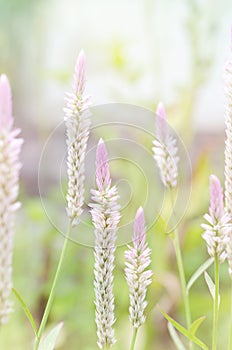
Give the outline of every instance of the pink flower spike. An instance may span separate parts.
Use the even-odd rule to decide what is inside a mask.
[[[109,167],[108,160],[108,156],[106,148],[104,141],[100,139],[97,147],[96,154],[96,183],[99,190],[100,191],[104,191],[109,188],[110,184],[111,184]]]
[[[106,148],[102,139],[99,140],[96,152],[96,179],[97,189],[91,189],[93,203],[90,203],[92,219],[95,229],[95,247],[94,251],[95,259],[94,272],[95,278],[94,282],[95,296],[95,319],[97,327],[98,347],[101,349],[110,349],[115,342],[114,330],[113,326],[115,322],[114,309],[113,277],[116,234],[120,217],[118,201],[119,197],[115,186],[110,187],[111,182]]]
[[[0,127],[9,128],[11,127],[13,123],[12,110],[12,105],[11,90],[9,82],[7,76],[3,73],[0,77]]]
[[[85,165],[85,158],[90,129],[90,114],[89,105],[90,107],[89,97],[84,94],[86,79],[86,62],[84,52],[81,51],[77,59],[74,76],[73,79],[72,92],[67,94],[65,99],[66,103],[65,109],[64,107],[67,139],[67,163],[68,185],[68,189],[66,197],[67,201],[67,212],[73,227],[79,224],[81,214],[83,213],[84,197]]]
[[[223,191],[219,180],[215,175],[211,175],[210,178],[210,202],[209,213],[215,224],[221,219],[224,214]]]
[[[159,102],[156,112],[157,117],[156,120],[156,134],[159,141],[164,142],[166,141],[168,135],[167,122],[166,112],[164,106],[162,102]]]
[[[86,58],[85,54],[83,50],[81,50],[78,56],[75,67],[74,80],[73,86],[73,90],[76,92],[77,96],[81,96],[83,93],[85,88],[86,82]]]
[[[20,205],[17,200],[19,189],[19,172],[21,168],[20,157],[21,148],[23,140],[17,137],[21,130],[13,128],[11,89],[7,77],[1,74],[0,79],[0,272],[0,325],[4,324],[8,321],[9,315],[13,310],[12,306],[13,306],[10,296],[13,284],[12,277],[12,268],[13,246],[15,230],[15,212],[19,209]]]
[[[151,284],[152,270],[147,269],[151,262],[151,257],[150,259],[151,252],[146,241],[145,221],[144,212],[141,206],[137,211],[135,218],[134,225],[133,245],[128,247],[128,249],[125,253],[125,257],[126,261],[125,265],[125,274],[126,280],[129,288],[130,296],[129,294],[130,300],[129,315],[130,321],[135,329],[139,328],[145,321],[145,309],[147,305],[146,297],[147,291],[147,287]]]
[[[177,186],[178,170],[178,166],[179,158],[177,154],[178,153],[177,142],[176,138],[169,133],[165,110],[163,104],[160,102],[157,108],[156,117],[156,136],[153,142],[153,156],[155,160],[160,171],[160,176],[163,183],[165,187],[169,188],[173,188]]]
[[[224,208],[223,195],[223,191],[219,179],[214,175],[210,175],[210,198],[209,215],[208,213],[204,215],[205,222],[201,226],[204,230],[202,237],[206,241],[208,253],[212,257],[218,256],[220,263],[224,262],[228,254],[228,236],[230,229],[230,215],[225,212]]]
[[[140,206],[138,210],[137,211],[134,222],[134,230],[133,243],[135,247],[138,247],[140,244],[145,242],[146,235],[145,222],[144,212],[142,207]]]

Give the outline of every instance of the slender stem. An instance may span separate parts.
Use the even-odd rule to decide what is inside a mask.
[[[134,350],[134,348],[136,340],[138,329],[139,328],[133,328],[133,333],[131,343],[130,350]]]
[[[232,282],[231,284],[231,293],[230,308],[230,328],[229,341],[228,350],[232,350]]]
[[[217,253],[215,256],[215,265],[214,263],[215,271],[215,292],[214,301],[213,320],[213,335],[212,350],[216,350],[217,346],[217,334],[218,322],[219,304],[219,261]]]
[[[191,315],[190,308],[189,297],[186,286],[186,281],[184,269],[183,261],[180,244],[178,231],[176,227],[173,233],[173,239],[175,251],[177,262],[178,269],[181,286],[184,304],[185,313],[187,328],[189,329],[191,325]],[[174,214],[174,203],[175,205],[173,192],[170,188],[169,190],[171,202],[172,210]],[[190,348],[192,348],[192,343],[190,343]]]
[[[185,275],[184,270],[183,262],[180,245],[178,232],[179,231],[175,230],[173,239],[175,251],[176,255],[177,263],[179,274],[181,285],[182,292],[184,304],[186,321],[187,327],[189,329],[191,325],[191,314],[190,310],[189,297],[187,292]]]
[[[42,319],[38,332],[35,344],[34,350],[38,350],[41,339],[49,316],[55,295],[55,290],[57,283],[61,270],[62,265],[63,263],[66,250],[69,239],[70,232],[71,228],[71,224],[69,224],[66,236],[65,235],[63,246],[60,257],[56,272],[53,281],[49,297],[46,306]]]

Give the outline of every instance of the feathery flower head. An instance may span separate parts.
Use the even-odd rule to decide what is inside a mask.
[[[210,202],[209,213],[212,219],[215,224],[223,217],[224,213],[224,205],[223,192],[219,179],[214,175],[210,175]]]
[[[176,139],[169,134],[168,129],[166,114],[163,104],[160,102],[158,105],[156,113],[156,138],[153,142],[153,147],[152,149],[154,154],[153,156],[156,161],[158,167],[160,172],[161,179],[165,187],[174,188],[177,184],[178,170],[178,166],[179,158],[177,155],[178,150],[176,145],[177,143]]]
[[[7,76],[3,73],[0,77],[0,127],[3,128],[7,128],[7,129],[11,127],[13,123],[12,110],[12,106],[11,91],[9,82]]]
[[[225,156],[225,195],[226,209],[228,213],[232,214],[232,174],[231,170],[232,164],[232,155],[231,157],[232,151],[232,54],[225,66],[225,95],[226,99],[225,104],[225,121],[226,127]],[[231,29],[231,37],[232,35],[232,27]],[[231,38],[231,44],[232,42],[232,36]]]
[[[67,94],[66,100],[65,117],[67,136],[68,155],[67,157],[68,189],[66,197],[67,201],[67,209],[68,215],[72,223],[72,226],[76,226],[79,222],[79,218],[83,210],[84,196],[85,164],[84,164],[90,125],[89,98],[88,96],[84,96],[84,91],[86,83],[86,59],[83,51],[81,51],[77,59],[73,81],[73,86],[72,93]]]
[[[95,229],[95,244],[94,253],[95,259],[94,272],[95,278],[94,282],[95,298],[95,304],[96,308],[95,315],[95,319],[97,328],[98,346],[101,349],[112,346],[115,342],[114,331],[113,326],[115,321],[114,312],[113,276],[116,233],[120,217],[119,211],[120,207],[117,202],[119,197],[115,186],[110,187],[111,183],[106,147],[102,139],[98,143],[96,154],[96,178],[97,190],[91,190],[93,203],[90,203],[92,219]]]
[[[214,257],[218,255],[219,260],[222,264],[227,256],[226,252],[226,248],[228,240],[229,225],[230,217],[224,210],[223,196],[223,192],[219,179],[214,175],[210,175],[210,201],[209,214],[205,214],[204,218],[207,222],[207,224],[203,223],[201,226],[205,231],[202,237],[206,241],[207,245],[207,249],[210,256]]]
[[[111,184],[110,175],[107,152],[105,144],[102,139],[100,139],[97,147],[96,156],[96,183],[99,190],[99,191],[103,191],[107,189],[110,185]]]
[[[137,248],[141,245],[139,244],[144,244],[146,237],[145,218],[143,208],[142,209],[141,205],[137,211],[134,222],[134,234],[132,240],[135,247]]]
[[[225,95],[226,99],[225,104],[225,123],[226,127],[225,156],[225,197],[226,211],[231,217],[232,213],[232,170],[231,172],[232,164],[232,55],[231,53],[230,58],[226,64],[225,69]],[[228,234],[227,251],[227,258],[229,266],[229,274],[232,279],[232,228],[231,225]],[[231,27],[231,51],[232,49],[232,25]],[[229,221],[232,226],[232,220]]]
[[[81,50],[78,56],[75,67],[75,72],[73,78],[73,89],[76,93],[78,96],[82,96],[84,92],[86,83],[86,59],[85,54],[83,50]]]
[[[164,106],[162,102],[159,102],[156,112],[156,133],[157,137],[160,142],[166,142],[168,136],[167,119],[166,112]]]
[[[128,247],[128,249],[125,253],[126,262],[125,273],[126,279],[129,287],[130,297],[129,317],[133,327],[138,329],[145,321],[145,317],[144,312],[147,305],[146,296],[147,288],[151,283],[152,271],[147,269],[151,262],[150,256],[151,252],[146,242],[146,233],[144,213],[142,207],[140,207],[137,212],[135,217],[134,226],[134,233],[132,241],[133,245]]]
[[[13,310],[12,307],[12,303],[9,299],[12,287],[12,261],[13,249],[14,227],[14,217],[15,211],[21,206],[17,201],[19,186],[19,171],[21,167],[21,163],[19,161],[19,156],[23,140],[16,137],[20,133],[20,129],[13,129],[12,103],[11,98],[11,89],[7,77],[1,74],[0,79],[0,324],[3,324],[7,322],[9,315]]]

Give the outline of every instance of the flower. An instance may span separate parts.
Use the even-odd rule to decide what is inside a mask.
[[[13,283],[12,282],[12,264],[14,229],[15,219],[14,221],[15,211],[19,208],[20,204],[17,200],[19,188],[19,171],[21,167],[21,163],[19,161],[19,156],[23,140],[17,137],[21,130],[12,128],[14,120],[12,114],[12,108],[11,91],[8,79],[5,75],[1,75],[0,78],[0,324],[4,324],[8,321],[9,314],[13,311],[12,307],[12,303],[9,299]]]
[[[152,149],[154,154],[153,156],[157,163],[158,169],[159,167],[161,179],[165,187],[173,188],[177,186],[178,168],[179,157],[177,155],[178,150],[176,144],[177,142],[175,138],[169,134],[168,129],[166,114],[163,104],[160,102],[158,105],[156,113],[156,138],[153,142],[154,147]]]
[[[232,214],[232,57],[227,63],[225,69],[225,89],[226,103],[225,118],[226,130],[225,153],[225,197],[226,209],[228,213]]]
[[[83,210],[82,208],[84,203],[84,196],[85,164],[84,164],[90,125],[89,98],[88,96],[84,96],[84,91],[86,83],[86,61],[84,52],[81,51],[77,59],[73,81],[72,93],[67,94],[66,101],[65,116],[67,139],[68,154],[67,158],[68,188],[66,197],[67,201],[67,211],[73,227],[77,225],[79,221],[79,218]]]
[[[225,69],[225,91],[226,101],[225,108],[226,106],[225,113],[226,134],[225,149],[225,196],[226,210],[231,218],[232,212],[232,55],[230,59],[227,63]],[[227,258],[229,266],[229,274],[232,279],[232,233],[231,228],[228,233],[227,252]],[[231,43],[232,41],[232,32],[231,33]],[[230,30],[232,31],[232,26]]]
[[[223,193],[219,179],[214,175],[210,175],[210,201],[209,214],[205,214],[204,217],[208,224],[203,223],[201,226],[205,231],[202,237],[206,241],[207,245],[207,249],[210,256],[215,258],[216,254],[218,256],[219,262],[223,263],[227,256],[226,248],[228,241],[229,226],[230,216],[224,210]]]
[[[145,322],[145,318],[144,311],[147,305],[147,301],[145,300],[147,291],[147,287],[151,284],[152,271],[147,269],[151,262],[150,256],[151,252],[146,242],[146,234],[144,213],[142,207],[140,207],[137,212],[135,218],[134,225],[133,246],[128,246],[128,249],[125,253],[126,262],[125,273],[126,279],[129,287],[130,297],[130,304],[129,311],[130,321],[134,328],[138,328]]]
[[[98,345],[100,349],[104,349],[106,347],[111,347],[115,342],[113,325],[115,321],[114,312],[113,276],[114,262],[115,244],[117,227],[120,219],[119,206],[117,203],[119,197],[115,186],[111,186],[111,182],[110,175],[107,152],[105,145],[101,138],[97,146],[96,157],[96,180],[97,190],[91,190],[93,203],[90,203],[92,219],[95,229],[95,244],[94,253],[95,259],[94,272],[95,278],[94,283],[96,312],[95,313],[95,319],[97,327]]]

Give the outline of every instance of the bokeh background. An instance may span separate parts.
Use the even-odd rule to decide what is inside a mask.
[[[69,91],[76,57],[82,47],[86,52],[88,75],[87,91],[92,97],[94,122],[96,127],[98,115],[104,116],[106,124],[111,121],[120,113],[128,120],[122,103],[131,104],[127,114],[134,117],[137,124],[142,109],[142,115],[148,120],[145,131],[108,126],[92,129],[89,147],[89,163],[92,164],[94,148],[99,137],[104,136],[114,158],[118,148],[120,160],[112,161],[111,168],[114,181],[118,184],[123,208],[123,223],[130,222],[141,200],[146,204],[146,214],[149,219],[149,244],[152,249],[152,268],[155,276],[148,294],[147,322],[139,332],[137,349],[174,349],[168,334],[165,321],[155,306],[158,302],[170,314],[184,324],[183,306],[173,250],[163,221],[158,214],[161,207],[167,212],[166,196],[158,177],[151,155],[152,134],[154,130],[154,112],[160,99],[165,103],[170,124],[177,133],[182,154],[180,190],[185,201],[179,225],[187,279],[208,258],[200,226],[208,205],[208,178],[211,173],[217,174],[223,182],[224,155],[224,65],[230,54],[230,33],[232,5],[230,0],[161,0],[94,1],[62,0],[0,0],[0,73],[6,73],[10,80],[13,92],[15,123],[21,129],[25,143],[23,147],[20,198],[22,205],[17,218],[14,259],[14,286],[30,308],[39,324],[47,299],[52,278],[63,242],[62,230],[58,229],[51,217],[66,222],[65,203],[62,192],[65,193],[65,134],[63,122],[64,91]],[[69,349],[96,350],[96,333],[94,319],[93,266],[93,251],[88,237],[93,237],[93,229],[87,213],[84,221],[67,254],[48,328],[62,320],[65,324],[56,349]],[[129,241],[131,231],[128,225],[127,239],[121,241],[117,250],[115,274],[116,321],[115,328],[118,341],[115,349],[121,350],[129,347],[131,329],[128,319],[128,292],[123,272],[125,243]],[[16,349],[21,350],[32,349],[33,333],[19,304],[15,299],[15,310],[9,322],[0,332],[0,348],[6,350]],[[193,319],[206,314],[206,318],[198,335],[209,344],[212,318],[212,301],[202,276],[192,288],[190,297]],[[229,280],[226,263],[221,270],[221,303],[219,349],[223,349],[228,330]],[[146,181],[133,164],[122,160],[125,155],[118,144],[109,140],[123,138],[146,148],[146,157],[141,154]],[[94,170],[87,166],[88,189],[94,182]],[[126,160],[134,160],[133,146],[131,142]],[[147,182],[152,189],[146,202]],[[154,190],[154,211],[150,202]],[[87,190],[86,203],[90,200]],[[187,154],[192,162],[190,168]],[[108,107],[109,103],[120,104]]]

